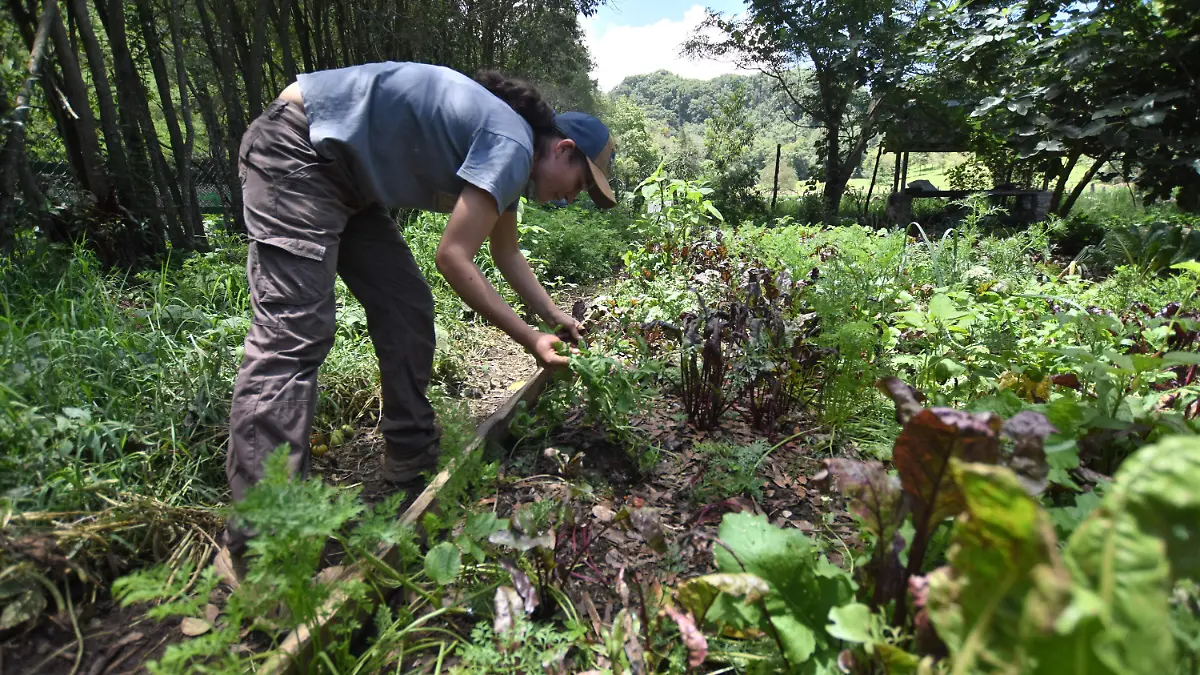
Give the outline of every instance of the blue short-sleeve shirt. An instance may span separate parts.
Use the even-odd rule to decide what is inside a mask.
[[[414,63],[385,62],[303,74],[298,79],[310,128],[310,140],[320,155],[345,159],[366,198],[391,208],[412,208],[445,212],[451,211],[465,182],[487,191],[496,200],[498,211],[514,210],[530,178],[533,154],[533,133],[529,124],[506,103],[467,76],[445,67]]]

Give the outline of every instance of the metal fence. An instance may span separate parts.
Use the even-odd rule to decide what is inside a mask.
[[[216,159],[209,158],[194,161],[192,165],[192,178],[201,212],[207,214],[221,214],[227,211],[231,203],[231,188],[228,175],[224,167]],[[40,187],[52,199],[78,189],[78,182],[71,167],[67,162],[41,161],[30,161],[30,167]]]

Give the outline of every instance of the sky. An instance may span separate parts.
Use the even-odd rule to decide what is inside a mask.
[[[738,72],[731,63],[714,60],[690,60],[680,55],[680,47],[705,16],[705,6],[727,13],[739,13],[745,5],[741,0],[708,0],[702,3],[695,0],[610,0],[591,17],[582,19],[586,39],[595,65],[592,75],[598,82],[601,90],[607,92],[629,75],[642,74],[664,69],[689,78],[709,79],[727,73]]]

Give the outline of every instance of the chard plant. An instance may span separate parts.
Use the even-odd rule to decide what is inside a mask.
[[[815,541],[798,531],[781,529],[747,513],[726,515],[713,548],[719,573],[688,580],[674,589],[673,598],[681,612],[709,634],[703,658],[730,660],[733,652],[713,649],[719,636],[733,636],[775,646],[774,669],[789,672],[906,673],[1185,673],[1196,664],[1194,589],[1200,573],[1195,543],[1200,534],[1200,439],[1174,436],[1138,451],[1123,464],[1094,510],[1063,543],[1037,496],[1047,483],[1044,441],[1054,428],[1042,414],[1026,410],[1006,420],[995,414],[922,407],[914,390],[895,379],[880,383],[895,402],[902,429],[894,450],[895,475],[879,462],[827,460],[828,469],[872,544],[869,562],[851,573],[831,564]],[[952,527],[945,561],[931,561],[927,555],[935,531]]]

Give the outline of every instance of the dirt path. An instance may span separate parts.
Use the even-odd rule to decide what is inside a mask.
[[[466,356],[467,365],[466,382],[460,389],[459,397],[466,402],[472,418],[477,423],[491,414],[521,386],[536,370],[536,361],[518,345],[497,330],[489,327],[470,328],[471,345]],[[384,440],[376,427],[360,429],[354,437],[321,457],[313,457],[311,469],[313,473],[322,475],[329,482],[344,486],[366,484],[376,475],[383,453]]]

